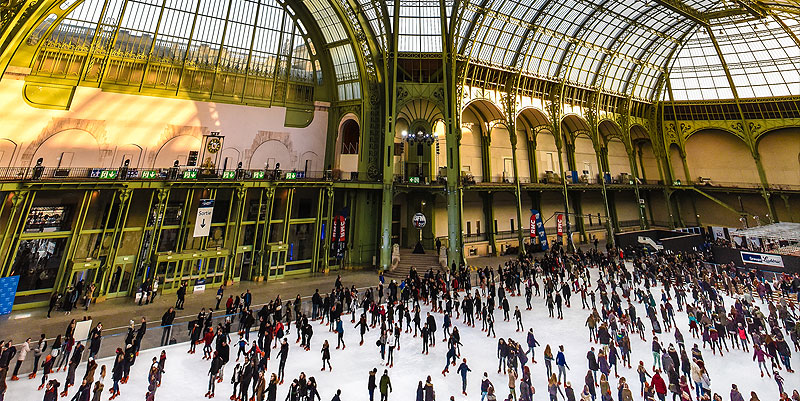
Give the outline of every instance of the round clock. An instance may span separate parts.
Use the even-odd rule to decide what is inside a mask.
[[[221,142],[219,138],[211,138],[207,143],[207,151],[210,153],[216,153],[220,150],[221,146]]]

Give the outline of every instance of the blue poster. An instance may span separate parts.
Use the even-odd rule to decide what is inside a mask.
[[[541,245],[541,249],[544,251],[548,250],[549,247],[544,225],[540,212],[534,209],[531,209],[532,219],[535,223],[536,233],[538,237],[539,241]]]
[[[0,315],[3,315],[11,313],[19,281],[19,275],[2,278],[0,278]]]

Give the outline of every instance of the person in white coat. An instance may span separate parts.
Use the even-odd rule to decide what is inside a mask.
[[[11,380],[14,381],[19,380],[18,375],[19,370],[22,364],[26,358],[28,352],[31,350],[30,345],[31,338],[27,338],[25,342],[21,345],[18,351],[18,355],[15,367],[12,376]]]

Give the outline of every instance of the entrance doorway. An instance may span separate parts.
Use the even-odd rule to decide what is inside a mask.
[[[110,273],[106,294],[106,298],[115,298],[129,295],[134,266],[135,256],[131,255],[127,256],[118,256],[109,272]]]

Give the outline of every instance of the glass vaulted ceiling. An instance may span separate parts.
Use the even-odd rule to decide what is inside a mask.
[[[800,32],[800,21],[787,15],[739,21],[726,19],[711,28],[711,33],[706,29],[697,30],[687,41],[675,58],[669,75],[674,100],[709,100],[734,98],[734,88],[740,98],[800,95],[800,44],[796,39]],[[669,100],[669,92],[662,93],[662,99]],[[725,71],[724,64],[730,73],[730,82]],[[714,38],[719,46],[719,52],[714,45]]]
[[[562,80],[570,84],[645,100],[655,100],[659,79],[670,71],[675,99],[732,98],[732,92],[720,60],[704,26],[685,14],[666,6],[664,0],[460,0],[454,10],[453,0],[443,0],[448,24],[455,23],[455,51],[470,62],[524,73],[549,80]],[[713,0],[682,0],[683,4],[699,14],[715,16],[712,25],[725,60],[728,64],[740,97],[799,95],[797,43],[800,28],[796,21],[784,15],[779,16],[786,26],[782,25],[773,17],[736,22],[733,17],[718,18],[723,15],[738,15],[739,20],[745,18],[734,2]],[[441,52],[440,0],[400,0],[399,37],[398,48],[400,52]],[[395,0],[356,0],[381,46],[385,48],[386,36],[385,21],[393,22]],[[760,53],[757,58],[746,53]]]

